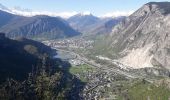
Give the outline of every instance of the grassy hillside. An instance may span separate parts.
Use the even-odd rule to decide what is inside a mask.
[[[83,64],[85,65],[72,66],[69,70],[70,73],[74,75],[78,75],[81,81],[86,82],[87,82],[86,76],[85,78],[84,76],[88,74],[88,72],[94,71],[95,69],[89,65]]]
[[[158,85],[150,83],[144,80],[136,80],[131,83],[127,83],[129,84],[124,85],[124,87],[122,87],[122,91],[120,95],[118,96],[117,100],[127,100],[125,99],[130,100],[169,100],[170,96],[170,89],[162,84],[163,85]]]

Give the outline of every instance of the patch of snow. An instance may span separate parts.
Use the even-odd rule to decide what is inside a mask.
[[[91,15],[91,12],[89,11],[84,11],[86,12],[82,12],[81,15],[83,16],[87,15]]]
[[[43,11],[22,11],[14,9],[11,9],[11,11],[8,11],[13,14],[25,16],[29,17],[39,15],[46,15],[54,17],[57,17],[68,18],[72,16],[77,14],[77,12],[57,12],[59,13],[55,12]]]
[[[29,17],[39,15],[46,15],[54,17],[57,17],[68,18],[77,14],[79,13],[75,11],[69,12],[57,12],[43,11],[34,11],[30,9],[24,9],[20,7],[16,7],[10,8],[3,6],[5,5],[0,4],[0,10],[5,11],[9,13],[15,14],[18,15],[25,16]],[[87,14],[87,12],[84,13]]]

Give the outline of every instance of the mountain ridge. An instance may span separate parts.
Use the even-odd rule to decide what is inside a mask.
[[[4,16],[5,17],[1,17],[0,20],[2,20],[1,24],[0,31],[0,32],[7,33],[6,36],[13,38],[19,37],[36,38],[52,39],[61,38],[70,37],[75,36],[80,34],[80,33],[71,28],[64,20],[60,18],[47,16],[43,15],[41,15],[30,17],[19,16],[15,15],[2,11],[0,11],[0,16]],[[4,21],[6,22],[2,23]],[[9,19],[8,17],[9,15]]]

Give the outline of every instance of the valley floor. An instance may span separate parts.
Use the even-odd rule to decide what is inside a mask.
[[[158,72],[161,70],[157,69],[148,68],[144,69],[134,69],[128,68],[122,64],[115,61],[115,62],[106,57],[98,56],[93,57],[85,55],[85,53],[81,53],[82,48],[79,48],[74,49],[66,46],[61,48],[62,47],[57,47],[54,45],[50,45],[50,41],[47,41],[48,45],[57,50],[59,54],[69,54],[70,56],[62,59],[64,59],[68,61],[72,64],[72,66],[69,70],[69,71],[83,82],[87,83],[86,84],[81,94],[83,98],[87,100],[92,99],[101,100],[105,99],[110,100],[168,100],[170,97],[170,89],[166,86],[166,82],[170,80],[167,74],[165,73],[154,74],[151,72],[146,72],[146,70],[149,70],[154,72]],[[157,80],[166,81],[160,84],[156,84]],[[65,55],[61,56],[65,57]]]

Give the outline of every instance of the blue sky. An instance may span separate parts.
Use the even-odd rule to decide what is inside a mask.
[[[45,11],[62,12],[74,12],[72,11],[80,12],[89,11],[92,13],[96,15],[100,15],[111,12],[118,11],[132,11],[136,10],[144,4],[148,2],[151,2],[151,0],[0,0],[0,3],[8,7],[14,7],[18,6],[22,8],[26,8],[38,11]],[[153,0],[156,1],[165,1],[165,0]],[[166,0],[167,1],[170,1],[170,0]]]

